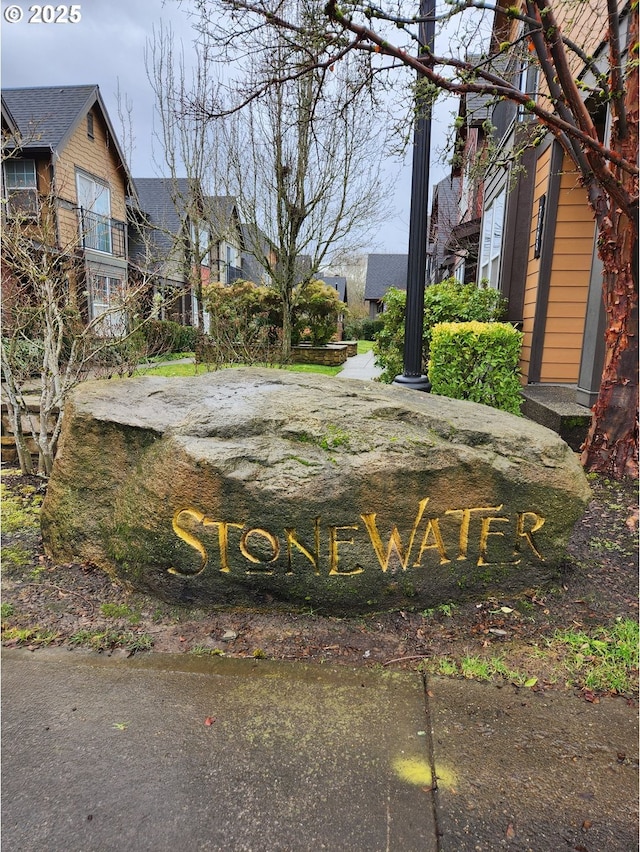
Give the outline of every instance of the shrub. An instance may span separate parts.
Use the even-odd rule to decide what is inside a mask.
[[[454,398],[474,401],[519,415],[522,401],[518,367],[523,334],[507,323],[484,323],[473,321],[464,323],[439,323],[431,331],[431,349],[428,375],[432,385],[432,392]]]
[[[149,356],[172,352],[187,352],[194,351],[198,330],[190,326],[184,326],[176,322],[165,320],[150,319],[141,327],[146,341],[147,352]]]
[[[443,322],[466,322],[470,321],[491,322],[499,320],[504,316],[506,302],[495,289],[478,287],[473,284],[463,285],[455,279],[451,278],[425,288],[423,334],[423,370],[426,374],[433,326]],[[383,368],[380,381],[391,382],[403,371],[404,323],[406,304],[406,292],[391,287],[384,296],[385,310],[382,316],[383,328],[377,335],[374,348],[377,364]]]
[[[293,319],[293,339],[297,341],[308,337],[314,345],[323,345],[329,342],[336,333],[338,316],[346,311],[346,305],[340,301],[336,290],[319,280],[311,280],[297,290]]]
[[[357,335],[358,340],[375,340],[377,335],[383,329],[384,325],[382,319],[363,319],[361,325],[361,330],[359,335]],[[352,338],[354,335],[350,335]]]

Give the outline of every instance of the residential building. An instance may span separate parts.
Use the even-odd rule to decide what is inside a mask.
[[[241,277],[242,234],[234,198],[206,196],[198,183],[186,178],[137,178],[135,182],[139,200],[138,209],[132,212],[132,256],[140,274],[152,274],[155,291],[160,294],[161,316],[188,325],[198,326],[200,315],[207,331],[207,318],[200,308],[198,302],[201,287],[212,281],[228,284]]]
[[[434,186],[431,213],[429,220],[427,270],[426,279],[427,285],[437,283],[452,276],[456,258],[449,245],[452,233],[459,220],[459,206],[460,178],[452,175],[443,179]]]
[[[407,283],[408,256],[404,254],[368,254],[367,259],[367,269],[365,283],[364,300],[370,319],[376,319],[384,310],[384,296],[391,287],[406,291]]]
[[[484,206],[478,279],[487,279],[508,298],[510,320],[520,324],[524,334],[521,364],[526,398],[544,397],[545,388],[565,389],[564,398],[581,407],[586,416],[597,396],[604,355],[604,315],[601,266],[597,256],[594,216],[576,168],[550,133],[542,138],[539,124],[509,101],[496,103],[492,117],[501,165],[488,172],[484,188]],[[607,11],[603,2],[571,10],[557,7],[560,26],[567,25],[572,41],[596,61],[606,51]],[[573,71],[585,92],[585,103],[603,137],[607,133],[607,109],[591,96],[592,86],[591,72],[580,66],[580,54],[572,52]],[[544,87],[537,79],[536,65],[514,55],[511,68],[512,79],[520,81],[522,90],[537,98]],[[499,11],[494,24],[495,47],[513,39],[520,24]],[[505,166],[513,149],[520,148],[533,134],[537,135],[536,146],[527,148],[518,163]],[[626,18],[623,10],[620,21],[624,39]]]
[[[92,321],[104,315],[103,333],[112,334],[122,327],[123,318],[112,307],[121,300],[128,277],[127,200],[135,198],[135,189],[122,152],[97,85],[5,89],[2,93],[3,131],[11,153],[3,163],[3,185],[7,198],[4,214],[8,219],[47,225],[47,242],[68,258],[70,300]]]

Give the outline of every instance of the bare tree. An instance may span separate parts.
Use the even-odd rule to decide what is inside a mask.
[[[403,16],[397,5],[328,1],[314,27],[292,15],[286,5],[268,0],[198,0],[201,13],[227,25],[223,38],[230,44],[243,39],[247,30],[276,29],[295,46],[307,45],[304,67],[325,70],[353,53],[368,60],[371,82],[400,66],[417,72],[422,94],[428,97],[442,91],[458,95],[477,93],[511,101],[533,118],[538,127],[554,136],[578,170],[592,208],[598,232],[598,250],[603,263],[603,295],[607,316],[605,361],[599,395],[583,454],[584,466],[618,477],[638,474],[638,279],[636,261],[638,241],[638,9],[634,4],[620,6],[613,0],[579,8],[584,13],[582,29],[570,30],[568,7],[554,0],[526,0],[508,7],[486,0],[467,0],[449,6],[442,18],[449,20],[459,14],[462,20],[480,10],[494,15],[493,42],[480,60],[462,53],[435,54],[419,41],[418,27],[427,18],[423,7],[418,15]],[[269,78],[267,74],[244,99],[259,98],[274,81],[299,78],[302,53],[296,53],[296,61]],[[540,81],[534,93],[521,84],[521,73],[512,74],[514,64],[504,58],[536,64]],[[610,132],[603,138],[594,116],[598,106],[606,107],[610,115]],[[531,134],[530,144],[540,144],[540,133]],[[311,45],[307,36],[312,30],[316,41]]]
[[[125,282],[118,294],[112,294],[109,305],[93,318],[89,318],[84,279],[84,270],[78,250],[81,244],[79,236],[60,246],[56,224],[56,198],[53,192],[41,200],[37,222],[27,213],[20,215],[14,210],[6,216],[4,199],[2,249],[3,282],[1,363],[6,402],[21,470],[32,474],[34,470],[27,434],[31,434],[38,447],[38,473],[48,476],[51,472],[66,406],[71,390],[82,380],[107,370],[109,374],[131,358],[135,363],[137,352],[132,350],[135,334],[143,320],[139,310],[149,282],[143,277],[134,287]],[[37,413],[32,412],[29,396],[38,398]]]
[[[212,237],[218,225],[205,198],[214,194],[214,185],[218,175],[218,145],[215,125],[204,116],[198,108],[199,104],[217,99],[217,85],[212,76],[213,69],[205,45],[194,43],[194,61],[188,71],[183,47],[177,48],[172,30],[161,24],[148,41],[145,57],[148,77],[155,95],[156,112],[159,122],[157,135],[162,159],[156,165],[161,174],[166,175],[172,202],[182,226],[176,233],[156,223],[174,242],[171,253],[174,263],[180,264],[188,286],[195,296],[194,324],[202,329],[204,325],[202,286],[207,283],[203,275],[203,267],[210,259]]]
[[[232,81],[227,73],[217,98],[203,95],[182,98],[185,103],[200,105],[200,116],[218,124],[224,161],[221,171],[226,177],[226,191],[236,199],[244,229],[246,251],[255,258],[267,283],[277,291],[281,299],[283,320],[282,359],[289,360],[296,286],[314,277],[321,265],[346,245],[356,249],[381,212],[380,168],[385,126],[372,108],[372,97],[363,90],[358,57],[333,67],[308,67],[308,58],[315,53],[318,35],[313,26],[321,7],[313,0],[295,3],[287,1],[283,6],[302,26],[299,41],[291,40],[283,30],[244,31],[242,44],[232,48],[234,67],[242,70]],[[230,56],[219,22],[202,18],[199,25],[199,43],[210,59],[228,64]],[[263,86],[263,79],[270,79],[271,85]]]

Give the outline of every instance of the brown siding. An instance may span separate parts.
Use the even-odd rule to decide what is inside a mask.
[[[111,217],[120,221],[126,221],[126,202],[124,173],[115,146],[109,136],[106,125],[99,110],[95,108],[91,111],[94,116],[94,139],[88,137],[86,117],[82,119],[73,133],[56,164],[56,190],[59,198],[77,207],[76,168],[81,169],[109,185],[111,193]],[[77,239],[78,228],[76,210],[59,209],[61,245],[72,245]]]

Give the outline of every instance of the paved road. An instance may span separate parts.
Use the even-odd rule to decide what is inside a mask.
[[[424,681],[419,673],[245,660],[147,654],[127,659],[59,649],[34,652],[4,648],[2,674],[2,852],[193,852],[197,850],[267,852],[478,852],[500,850],[627,852],[637,849],[637,709],[622,699],[604,699],[595,706],[573,696],[443,679]]]

